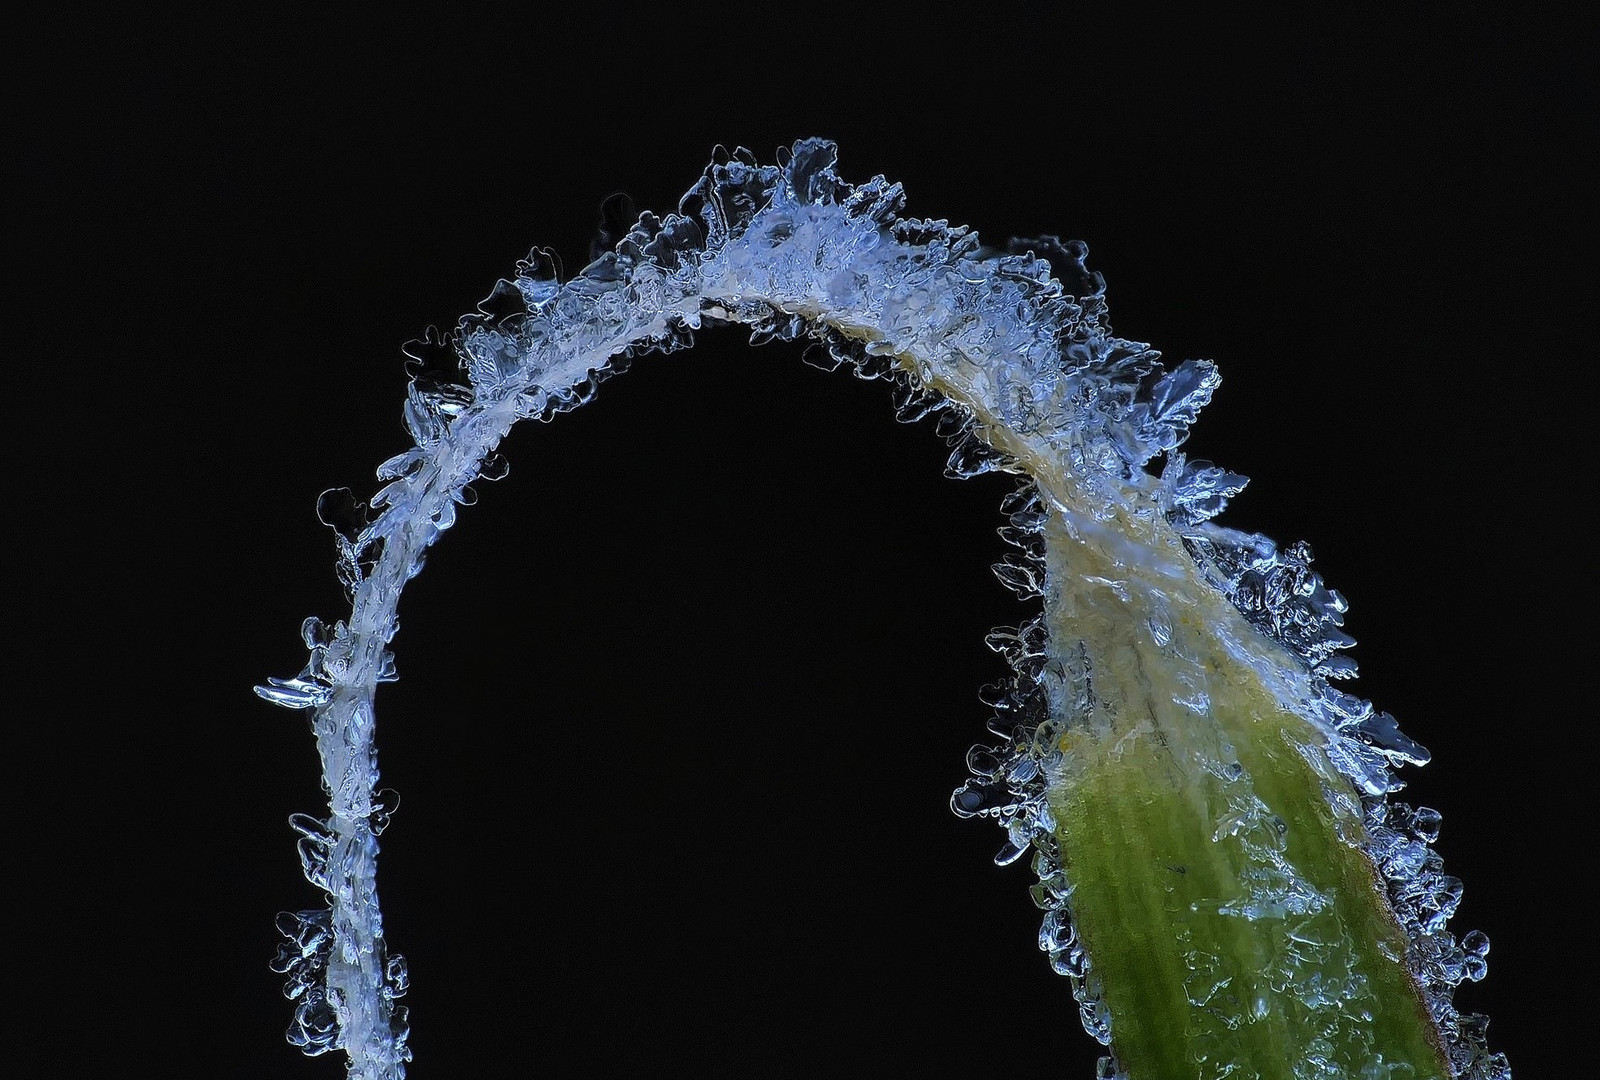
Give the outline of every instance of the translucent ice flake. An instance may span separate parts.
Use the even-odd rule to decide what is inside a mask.
[[[968,751],[971,776],[950,798],[955,814],[993,819],[1005,832],[997,864],[1032,858],[1041,950],[1072,985],[1085,1031],[1116,1051],[1100,1060],[1099,1077],[1248,1076],[1258,1060],[1298,1077],[1459,1075],[1484,1080],[1509,1076],[1504,1058],[1485,1049],[1486,1019],[1453,1010],[1453,987],[1484,975],[1489,940],[1476,930],[1458,941],[1444,928],[1462,895],[1434,850],[1439,814],[1386,801],[1400,767],[1428,760],[1389,715],[1332,685],[1357,674],[1342,627],[1347,602],[1311,569],[1312,551],[1214,523],[1246,478],[1176,451],[1220,382],[1209,360],[1167,366],[1149,345],[1112,335],[1102,280],[1082,243],[1044,235],[989,248],[966,227],[904,216],[905,190],[879,176],[856,185],[839,178],[834,144],[809,138],[781,151],[776,166],[722,147],[673,212],[660,217],[611,199],[590,264],[564,281],[555,255],[537,248],[454,327],[407,343],[403,421],[414,445],[383,462],[370,498],[336,487],[318,499],[317,515],[336,532],[337,574],[352,604],[347,620],[304,622],[305,669],[255,688],[260,697],[311,716],[331,805],[327,816],[294,815],[302,868],[329,906],[278,918],[285,941],[273,963],[295,1008],[288,1040],[311,1055],[343,1049],[352,1080],[400,1080],[409,1061],[406,963],[386,948],[374,877],[378,842],[397,801],[376,788],[373,692],[394,675],[398,596],[441,534],[510,466],[495,449],[517,419],[548,420],[583,405],[635,358],[687,348],[700,329],[739,323],[755,343],[804,342],[806,363],[887,382],[896,419],[929,420],[949,446],[948,476],[1016,472],[1022,485],[1002,503],[1002,537],[1017,550],[992,568],[1001,583],[1038,608],[987,638],[1012,674],[981,692],[995,739]],[[1349,928],[1386,924],[1363,904],[1376,874],[1407,945],[1362,939]],[[1431,1030],[1391,1028],[1378,1046],[1371,1016],[1417,1014],[1417,986]]]
[[[313,708],[325,702],[328,694],[327,688],[301,678],[283,679],[269,677],[265,686],[254,687],[258,696],[275,704],[294,709]]]
[[[1247,478],[1216,466],[1202,459],[1188,460],[1182,453],[1170,454],[1161,475],[1163,507],[1177,524],[1191,526],[1213,518],[1225,508],[1229,500],[1243,490],[1248,482]]]

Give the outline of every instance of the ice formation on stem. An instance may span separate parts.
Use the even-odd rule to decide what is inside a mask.
[[[805,139],[765,166],[746,151],[721,151],[671,215],[642,214],[612,250],[563,283],[550,253],[536,251],[451,333],[411,343],[405,420],[416,445],[379,466],[380,489],[365,503],[343,488],[323,493],[317,512],[338,534],[338,573],[352,600],[347,620],[303,625],[310,659],[302,673],[257,688],[263,698],[310,714],[330,798],[328,817],[293,816],[305,876],[327,894],[326,907],[279,917],[285,942],[275,963],[295,1008],[288,1039],[310,1054],[344,1049],[353,1079],[401,1078],[408,1060],[405,963],[385,943],[374,878],[378,840],[394,798],[376,793],[373,692],[395,676],[391,651],[399,593],[479,482],[507,474],[496,446],[518,419],[548,419],[583,404],[636,356],[685,348],[699,327],[743,323],[754,341],[808,339],[807,362],[890,382],[898,420],[935,419],[955,478],[1000,470],[1020,477],[1001,533],[1020,550],[993,569],[1000,581],[1039,607],[1032,617],[987,636],[1015,673],[983,691],[995,740],[968,753],[971,778],[951,796],[956,814],[989,817],[1005,828],[1001,865],[1032,854],[1043,951],[1074,987],[1085,1029],[1112,1051],[1100,1063],[1103,1077],[1509,1077],[1504,1058],[1485,1049],[1485,1019],[1453,1009],[1454,986],[1484,974],[1487,938],[1445,929],[1462,893],[1432,848],[1440,815],[1390,800],[1398,766],[1428,759],[1387,714],[1335,687],[1354,673],[1341,627],[1346,602],[1311,569],[1311,551],[1213,523],[1245,478],[1177,451],[1219,380],[1210,362],[1189,360],[1167,371],[1149,346],[1112,336],[1100,277],[1085,267],[1086,247],[1048,237],[988,249],[966,228],[902,216],[904,191],[881,177],[853,186],[837,177],[832,143]]]

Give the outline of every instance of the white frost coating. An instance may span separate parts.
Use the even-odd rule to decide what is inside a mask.
[[[450,342],[420,342],[404,415],[417,446],[383,464],[370,510],[344,492],[326,493],[318,512],[339,532],[340,572],[353,602],[347,624],[306,623],[310,662],[299,675],[257,688],[263,698],[310,711],[331,805],[326,821],[295,815],[308,877],[328,894],[328,911],[279,917],[287,939],[277,963],[297,1007],[289,1038],[311,1054],[343,1048],[352,1080],[399,1080],[407,1063],[404,962],[386,952],[375,882],[377,836],[387,812],[375,803],[374,692],[394,675],[390,651],[400,593],[475,481],[505,475],[495,448],[518,418],[548,418],[588,401],[596,385],[637,353],[681,348],[701,325],[732,322],[753,326],[757,337],[813,337],[826,367],[849,361],[868,377],[893,376],[902,417],[949,406],[952,476],[1019,467],[1019,458],[1055,463],[1082,486],[1083,503],[1067,512],[1081,531],[1095,531],[1120,508],[1157,506],[1190,545],[1166,570],[1138,552],[1150,575],[1190,581],[1196,563],[1248,618],[1297,657],[1284,695],[1329,733],[1329,756],[1379,803],[1393,786],[1389,765],[1427,756],[1364,703],[1331,690],[1325,680],[1354,673],[1334,652],[1352,642],[1337,630],[1344,601],[1304,567],[1309,558],[1209,524],[1244,479],[1173,452],[1218,382],[1210,363],[1190,361],[1165,374],[1148,346],[1111,336],[1098,277],[1083,268],[1085,249],[1046,238],[997,253],[965,229],[900,218],[904,193],[880,177],[856,187],[837,179],[832,144],[807,139],[776,167],[759,165],[744,151],[717,159],[672,216],[643,215],[611,252],[562,285],[538,252],[459,326]],[[1023,592],[1031,570],[1019,563],[1000,577]],[[465,371],[467,379],[437,366],[440,354]],[[1144,466],[1165,452],[1167,465],[1158,476]],[[1279,572],[1293,575],[1292,590],[1274,585]]]

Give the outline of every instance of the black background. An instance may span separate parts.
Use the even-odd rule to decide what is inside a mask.
[[[1445,812],[1441,851],[1468,888],[1455,928],[1491,934],[1491,978],[1458,995],[1527,1077],[1577,1054],[1593,917],[1587,891],[1592,607],[1591,304],[1592,25],[1164,22],[1153,12],[1112,24],[966,8],[911,27],[808,7],[634,13],[588,4],[581,15],[505,9],[488,20],[66,20],[19,30],[8,75],[25,129],[11,142],[26,191],[13,199],[12,531],[31,553],[12,559],[13,866],[22,995],[8,1052],[40,1075],[337,1076],[282,1044],[289,1011],[268,969],[275,911],[311,905],[284,817],[322,805],[305,721],[253,698],[251,684],[300,668],[299,620],[342,613],[329,536],[311,510],[323,487],[373,489],[372,466],[403,448],[401,343],[430,323],[449,325],[536,243],[581,267],[604,195],[670,210],[719,142],[759,152],[813,133],[841,142],[843,176],[903,180],[913,213],[968,223],[992,239],[1049,232],[1088,240],[1120,334],[1219,362],[1225,382],[1187,449],[1254,477],[1225,521],[1313,544],[1322,574],[1350,598],[1363,691],[1436,753],[1405,796]],[[1098,1053],[1036,948],[1026,868],[990,866],[1000,830],[948,813],[966,745],[985,737],[976,688],[1003,671],[981,634],[1028,612],[990,577],[1004,480],[946,481],[932,428],[892,423],[885,388],[802,366],[796,346],[753,349],[727,330],[605,385],[593,406],[510,437],[511,472],[447,535],[401,605],[400,682],[379,694],[381,766],[403,798],[380,868],[389,940],[412,961],[415,1077],[680,1073],[1089,1076]]]

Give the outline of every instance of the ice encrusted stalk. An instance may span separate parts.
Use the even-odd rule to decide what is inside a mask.
[[[413,342],[405,417],[416,446],[382,464],[370,505],[341,489],[323,494],[318,513],[339,533],[339,571],[353,603],[346,622],[306,621],[307,668],[257,689],[275,703],[310,711],[331,802],[327,819],[294,815],[306,875],[327,893],[327,908],[279,917],[286,941],[275,964],[296,1007],[289,1038],[311,1054],[343,1048],[353,1079],[401,1078],[407,1061],[404,963],[386,951],[375,885],[376,838],[392,806],[378,799],[372,734],[375,685],[392,678],[398,595],[479,479],[499,479],[508,467],[494,449],[516,420],[571,410],[638,354],[682,348],[703,325],[744,323],[757,340],[811,338],[807,361],[891,381],[899,420],[936,416],[955,477],[1001,469],[1019,476],[1002,533],[1022,550],[994,568],[1002,583],[1042,605],[1032,618],[988,635],[1015,673],[983,691],[996,740],[968,753],[972,777],[951,796],[957,814],[996,818],[1006,829],[1001,864],[1033,854],[1043,950],[1076,991],[1084,1027],[1111,1050],[1099,1072],[1145,1080],[1184,1077],[1503,1078],[1510,1070],[1484,1047],[1484,1017],[1458,1015],[1450,1000],[1459,981],[1483,977],[1487,938],[1445,929],[1462,891],[1431,849],[1439,815],[1390,801],[1395,766],[1427,760],[1386,715],[1331,685],[1355,672],[1339,652],[1344,601],[1310,569],[1311,552],[1213,524],[1244,478],[1176,452],[1218,382],[1211,364],[1190,360],[1167,372],[1149,346],[1112,336],[1099,277],[1085,268],[1086,248],[1045,237],[988,250],[967,229],[902,217],[903,190],[879,177],[857,187],[838,179],[833,144],[806,139],[765,167],[744,151],[719,154],[673,215],[642,214],[610,252],[563,284],[549,255],[537,251],[450,335]]]

